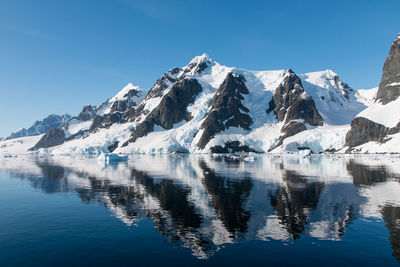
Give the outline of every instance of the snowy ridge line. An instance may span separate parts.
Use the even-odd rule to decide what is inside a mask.
[[[1,149],[7,145],[0,140],[0,155],[9,154],[32,153],[40,156],[58,155],[94,155],[114,153],[119,154],[208,153],[217,152],[302,153],[306,150],[313,153],[340,151],[344,147],[346,134],[353,118],[360,115],[369,106],[376,106],[381,109],[374,101],[376,90],[355,90],[341,80],[339,76],[331,70],[318,71],[297,75],[291,70],[255,71],[221,65],[205,54],[194,58],[184,67],[171,69],[160,77],[149,91],[129,83],[116,94],[98,106],[86,106],[78,116],[71,118],[65,126],[60,127],[60,131],[43,137],[49,142],[28,153],[31,143],[25,141],[25,147],[13,152],[7,144],[8,150]],[[285,118],[279,122],[274,106],[279,100],[276,96],[276,88],[288,86],[289,93],[296,95],[296,90],[303,90],[297,98],[306,104],[295,106],[297,100],[290,100],[289,106],[282,105],[286,113]],[[310,125],[302,117],[311,108],[305,106],[315,102],[316,111],[322,116],[323,123]],[[239,93],[238,85],[232,84],[227,80],[230,74],[243,78],[246,90]],[[202,90],[193,95],[188,95],[190,85],[181,85],[188,80],[197,81]],[[210,134],[209,140],[204,147],[199,145],[203,134]],[[291,86],[289,77],[298,77],[299,85]],[[395,114],[392,121],[384,119],[386,123],[392,125],[396,121]],[[288,93],[281,95],[283,101],[287,101]],[[225,114],[232,114],[226,119],[218,119]],[[400,148],[396,147],[391,153],[400,153]],[[218,96],[222,96],[225,102],[218,102]],[[392,110],[393,103],[389,103],[388,110]],[[186,106],[181,106],[183,102],[190,103]],[[290,110],[291,118],[287,118]],[[251,118],[247,122],[245,116]],[[242,125],[249,125],[248,129]],[[210,132],[208,129],[217,129]],[[373,153],[374,149],[367,151]]]

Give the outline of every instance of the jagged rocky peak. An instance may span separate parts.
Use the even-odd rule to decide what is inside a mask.
[[[356,93],[357,92],[346,83],[342,81],[338,74],[333,71],[328,69],[328,70],[307,73],[299,75],[303,80],[305,87],[313,87],[314,95],[318,95],[321,100],[325,102],[331,102],[343,105],[350,102]],[[316,90],[315,86],[321,89],[326,89],[324,90]],[[313,99],[316,101],[319,99]]]
[[[307,129],[306,124],[314,126],[319,126],[323,125],[323,120],[316,107],[313,99],[304,90],[301,80],[290,68],[285,74],[282,82],[275,91],[273,98],[269,104],[269,108],[266,113],[275,112],[277,119],[281,122],[285,122],[281,130],[282,134],[279,139],[275,147],[281,145],[284,139]]]
[[[346,93],[348,93],[348,91],[355,91],[349,85],[343,82],[340,78],[338,74],[333,71],[329,69],[324,71],[319,72],[315,72],[315,74],[321,74],[321,78],[326,80],[327,84],[327,86],[322,86],[324,87],[331,86],[329,87],[337,88],[341,90],[343,95],[345,96]]]
[[[175,67],[162,75],[156,82],[150,90],[146,96],[146,99],[148,99],[162,96],[164,91],[169,88],[178,81],[181,75],[180,75],[182,71],[179,67]]]
[[[72,115],[66,114],[62,115],[52,114],[41,120],[37,121],[30,127],[28,129],[24,128],[18,130],[18,131],[14,132],[8,137],[5,139],[12,139],[26,136],[30,136],[39,135],[45,133],[51,129],[53,128],[57,128],[65,126],[70,119]]]
[[[161,126],[165,129],[171,129],[175,123],[178,123],[184,120],[188,121],[191,119],[191,115],[187,110],[187,106],[192,103],[193,103],[197,95],[202,91],[202,87],[196,79],[185,78],[176,83],[163,97],[158,106],[151,111],[147,116],[145,120],[132,130],[131,139],[127,142],[135,142],[137,139],[146,135],[153,130],[155,125]]]
[[[208,142],[213,138],[215,134],[231,127],[240,127],[246,130],[250,130],[250,127],[253,122],[251,117],[246,113],[249,113],[249,109],[242,104],[242,100],[244,100],[244,96],[250,93],[245,83],[246,81],[243,75],[229,72],[223,82],[216,91],[211,103],[211,108],[201,126],[203,131],[198,143],[199,148],[204,149]]]
[[[161,97],[164,91],[170,88],[177,82],[183,79],[188,75],[194,75],[202,73],[213,61],[207,54],[202,54],[201,56],[197,56],[192,59],[189,64],[182,68],[176,67],[163,74],[156,82],[152,88],[149,91],[146,97],[146,99],[157,97]]]
[[[390,49],[389,54],[384,64],[383,69],[382,79],[379,86],[376,99],[378,103],[365,110],[352,120],[351,125],[351,129],[347,132],[345,145],[349,147],[348,152],[354,151],[354,147],[373,141],[383,143],[391,139],[391,135],[393,135],[400,132],[400,115],[396,109],[397,105],[394,101],[400,96],[400,33],[393,43]],[[393,124],[389,125],[383,125],[383,121],[379,120],[379,118],[387,118],[398,119],[397,125]],[[389,111],[383,108],[388,107]],[[394,112],[393,114],[389,114],[388,112]],[[385,104],[383,106],[379,104]]]
[[[186,74],[190,75],[194,75],[202,73],[213,61],[212,60],[207,54],[203,53],[201,56],[197,56],[193,58],[187,66],[183,68],[183,72]]]
[[[112,98],[109,100],[118,100],[131,97],[137,95],[142,89],[138,86],[133,85],[132,83],[129,83],[124,87]]]
[[[297,75],[290,69],[285,72],[285,74],[282,82],[275,91],[273,98],[270,103],[270,106],[267,112],[271,112],[272,110],[276,114],[277,118],[280,122],[284,121],[288,109],[292,103],[294,99],[300,97],[300,95],[304,93],[304,89],[303,89],[301,81]]]
[[[392,44],[390,49],[389,54],[384,64],[383,69],[383,73],[382,78],[377,94],[377,100],[381,102],[382,104],[386,104],[397,99],[400,95],[400,33]]]
[[[105,102],[96,108],[92,123],[89,129],[91,133],[95,132],[98,128],[108,128],[115,123],[121,123],[125,122],[129,119],[135,114],[136,114],[136,110],[141,103],[144,98],[146,92],[141,87],[133,85],[132,83],[128,83],[125,87],[118,92],[115,96],[109,99]]]
[[[91,105],[86,105],[82,110],[77,117],[77,119],[83,121],[87,121],[93,119],[94,116],[96,111],[95,112],[95,107],[94,107]]]
[[[274,111],[279,121],[287,123],[292,120],[301,119],[309,125],[318,126],[323,124],[323,120],[316,108],[313,100],[304,89],[301,80],[290,68],[285,75],[282,82],[275,91],[273,99],[271,100],[270,107],[267,112]]]
[[[133,85],[132,83],[128,83],[127,85],[112,98],[108,101],[111,104],[109,112],[125,112],[131,108],[135,106],[138,106],[143,99],[143,95],[144,95],[143,89],[138,86]]]

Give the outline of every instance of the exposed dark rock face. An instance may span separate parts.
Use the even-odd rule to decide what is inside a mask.
[[[392,135],[400,132],[400,122],[395,126],[397,127],[390,128],[388,131],[388,135]]]
[[[109,146],[108,145],[108,150],[111,154],[118,146],[119,142],[117,140],[116,142]]]
[[[81,112],[77,117],[78,120],[85,121],[91,120],[94,117],[95,113],[95,109],[90,105],[86,105]]]
[[[384,143],[390,139],[389,135],[395,134],[400,132],[400,123],[395,127],[391,128],[385,127],[385,126],[362,117],[357,117],[351,121],[351,128],[346,135],[346,139],[345,146],[349,146],[349,150],[346,152],[351,152],[352,148],[363,144],[372,141],[380,142]]]
[[[250,116],[248,115],[249,109],[244,106],[241,101],[244,100],[243,94],[250,94],[245,84],[245,78],[241,75],[230,73],[228,74],[224,81],[220,86],[213,97],[210,110],[201,126],[203,132],[198,144],[199,148],[203,149],[214,136],[215,134],[231,127],[240,127],[246,130],[250,130],[250,127],[253,122]]]
[[[113,112],[115,113],[104,114],[106,115],[100,116],[96,115],[94,118],[92,123],[89,129],[90,132],[94,132],[100,128],[109,128],[112,124],[117,123],[122,123],[126,121],[123,118],[122,113],[118,112]]]
[[[182,69],[178,68],[175,68],[163,74],[156,82],[153,87],[149,91],[146,97],[146,99],[157,97],[161,97],[164,90],[168,88],[171,83],[176,83],[178,80],[177,75],[180,71]]]
[[[177,123],[185,119],[188,121],[190,116],[186,109],[189,104],[194,102],[195,98],[203,89],[196,79],[184,79],[173,86],[169,92],[164,96],[159,105],[155,110],[151,113],[154,120],[155,124],[159,125],[166,129],[171,129],[174,123]]]
[[[313,100],[310,96],[309,98],[303,99],[295,99],[293,103],[289,109],[288,108],[286,119],[286,123],[293,121],[291,120],[303,119],[305,123],[309,124],[313,126],[322,126],[323,124],[323,120],[317,109]]]
[[[211,59],[205,54],[200,57],[202,58],[198,60],[199,61],[189,63],[185,68],[184,71],[186,73],[196,74],[200,74],[202,72],[211,64]]]
[[[277,144],[274,146],[277,147],[279,146],[284,142],[282,141],[288,137],[295,135],[300,132],[304,131],[307,129],[304,123],[303,122],[295,121],[290,121],[289,123],[284,125],[281,130],[282,134],[283,133],[279,138]]]
[[[65,134],[63,129],[57,128],[53,128],[41,138],[38,142],[34,147],[30,148],[31,151],[37,150],[41,148],[46,148],[56,146],[61,144],[64,143],[65,139]]]
[[[187,112],[187,107],[189,104],[194,102],[195,98],[203,89],[196,79],[183,79],[174,85],[166,95],[162,99],[160,103],[146,118],[142,123],[132,130],[132,138],[127,142],[135,142],[139,138],[146,135],[153,130],[155,125],[159,125],[165,129],[171,129],[174,123],[180,122],[183,120],[190,120],[190,113]]]
[[[400,95],[400,33],[391,46],[389,54],[384,64],[383,69],[383,73],[382,78],[377,94],[377,100],[381,101],[384,105],[392,101],[397,99]]]
[[[355,146],[358,146],[371,141],[384,142],[390,140],[390,135],[400,132],[400,122],[396,127],[390,128],[385,127],[385,126],[362,117],[355,117],[351,123],[351,128],[346,137],[346,141],[345,145],[350,147],[346,152],[351,152]],[[384,64],[382,79],[377,94],[377,101],[379,101],[383,104],[386,104],[395,100],[400,96],[400,33],[392,45],[388,56]]]
[[[248,152],[257,152],[257,151],[250,147],[246,145],[242,145],[239,141],[229,141],[231,142],[226,142],[224,146],[220,146],[218,145],[210,148],[211,152],[214,153],[229,153]]]
[[[351,121],[351,127],[350,131],[346,135],[346,140],[345,145],[350,147],[354,147],[371,141],[382,141],[388,132],[388,128],[383,125],[374,122],[368,119],[361,117],[357,117]]]
[[[71,119],[71,115],[67,114],[61,115],[52,114],[42,120],[38,121],[35,122],[29,129],[23,128],[13,133],[8,137],[7,136],[6,140],[11,139],[27,136],[30,136],[39,135],[47,132],[53,128],[59,128],[65,126],[70,119]]]
[[[323,125],[323,120],[321,116],[318,112],[316,108],[315,104],[312,98],[305,93],[301,80],[292,70],[288,70],[283,82],[279,85],[275,92],[273,99],[274,104],[271,104],[270,107],[275,105],[275,112],[279,121],[284,121],[284,119],[286,124],[292,120],[300,119],[304,120],[304,122],[314,126],[318,126]]]
[[[142,103],[137,107],[133,107],[124,112],[123,117],[128,121],[140,121],[142,115],[143,116],[148,114],[148,110],[144,110],[145,106],[146,105]],[[147,111],[147,114],[146,113]]]
[[[111,113],[116,112],[124,112],[128,110],[129,106],[128,101],[124,100],[118,100],[114,102],[110,109],[110,111]]]
[[[146,99],[157,97],[161,97],[163,95],[163,91],[172,85],[184,79],[186,74],[199,74],[205,70],[211,63],[211,59],[208,56],[204,55],[201,58],[201,59],[190,62],[186,67],[182,68],[175,67],[162,75],[156,82],[152,88],[147,94]]]
[[[282,134],[279,138],[277,143],[274,148],[282,144],[284,139],[307,129],[305,123],[314,126],[319,126],[323,125],[323,120],[316,107],[313,99],[305,92],[300,78],[292,71],[288,70],[286,75],[283,81],[275,91],[274,96],[269,105],[267,113],[274,111],[278,120],[285,123],[281,130]]]
[[[165,90],[170,87],[174,85],[179,81],[184,79],[184,75],[178,77],[182,70],[183,69],[175,67],[162,75],[148,92],[144,100],[148,100],[152,98],[162,97]],[[148,111],[144,109],[146,105],[143,103],[135,108],[131,107],[126,109],[123,117],[128,121],[140,121],[142,117],[147,115]]]
[[[132,89],[128,91],[129,92],[122,97],[125,99],[115,101],[111,107],[110,110],[111,113],[116,112],[124,112],[128,111],[131,107],[136,106],[140,103],[136,103],[134,100],[135,97],[139,97],[139,95],[141,92],[135,89]]]

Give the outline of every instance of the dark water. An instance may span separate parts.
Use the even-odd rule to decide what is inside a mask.
[[[138,156],[130,158],[128,162],[105,164],[96,160],[48,159],[27,159],[13,158],[0,160],[0,266],[37,266],[114,265],[155,266],[238,265],[255,266],[272,264],[285,265],[364,265],[381,266],[400,265],[400,158],[386,156],[353,158],[333,156],[316,156],[305,158],[269,156],[242,159],[196,155],[198,156]]]

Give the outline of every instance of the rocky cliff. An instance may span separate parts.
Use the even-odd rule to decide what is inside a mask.
[[[362,148],[355,149],[354,148],[372,141],[381,144],[390,140],[394,134],[400,133],[400,113],[398,97],[400,96],[400,33],[391,46],[389,54],[384,64],[382,79],[377,94],[375,103],[354,118],[351,123],[351,128],[346,137],[346,141],[345,145],[348,146],[347,152],[358,151]]]

